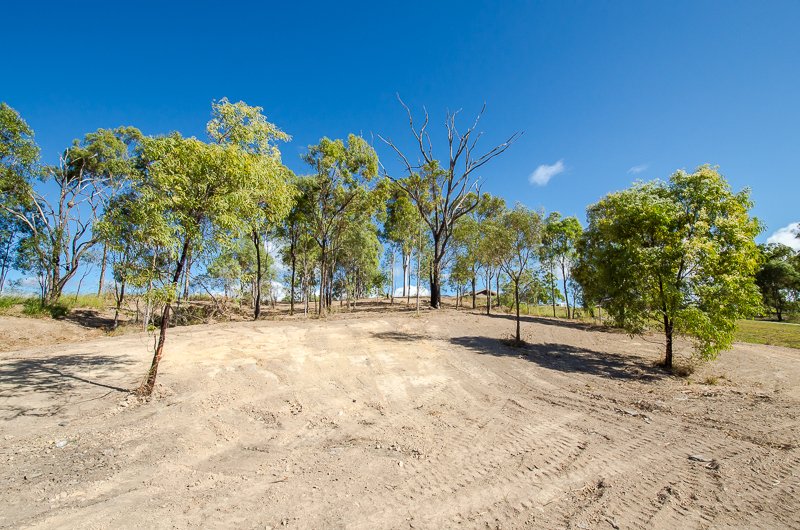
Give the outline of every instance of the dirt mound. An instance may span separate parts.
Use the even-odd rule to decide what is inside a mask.
[[[502,343],[514,327],[509,319],[445,311],[416,317],[377,315],[345,320],[242,323],[175,329],[169,337],[156,397],[147,404],[124,392],[138,383],[148,366],[152,337],[142,334],[100,339],[85,344],[8,353],[0,364],[0,418],[4,434],[0,444],[5,471],[0,478],[0,525],[42,527],[289,527],[419,528],[466,527],[683,528],[717,526],[758,527],[800,527],[800,428],[797,421],[800,381],[799,351],[765,346],[739,345],[685,380],[656,369],[659,345],[549,319],[529,318],[522,327],[530,348],[511,348]]]

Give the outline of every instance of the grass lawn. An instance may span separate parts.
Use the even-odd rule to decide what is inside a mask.
[[[742,342],[761,344],[782,346],[800,349],[800,325],[791,323],[782,323],[771,321],[742,320],[738,322],[735,340]]]

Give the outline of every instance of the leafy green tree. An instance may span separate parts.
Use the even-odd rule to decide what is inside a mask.
[[[0,294],[2,293],[5,285],[8,273],[13,267],[15,260],[17,249],[24,227],[21,227],[17,219],[4,210],[0,209]]]
[[[216,143],[235,146],[245,152],[262,158],[261,167],[268,168],[274,173],[276,185],[272,193],[255,196],[250,209],[246,216],[251,222],[250,237],[255,250],[254,307],[254,319],[258,320],[261,310],[261,289],[264,282],[262,276],[265,269],[262,265],[263,233],[275,229],[276,220],[281,219],[287,214],[286,205],[291,204],[296,191],[290,184],[293,178],[292,172],[281,163],[281,154],[275,142],[291,140],[290,136],[268,121],[262,113],[262,107],[250,106],[243,102],[231,103],[226,97],[218,102],[212,103],[212,118],[207,125],[208,136]]]
[[[394,253],[396,248],[400,251],[403,274],[402,296],[407,297],[410,291],[409,287],[411,254],[413,250],[415,241],[418,235],[421,221],[418,211],[404,191],[395,184],[389,192],[389,199],[387,205],[386,219],[383,225],[383,236],[390,243],[391,261],[390,268],[394,271]],[[394,297],[394,284],[392,271],[392,302]]]
[[[761,291],[763,301],[766,306],[774,311],[779,322],[783,320],[784,313],[792,308],[797,301],[800,293],[800,272],[797,268],[798,263],[797,255],[792,248],[781,244],[761,245],[760,250],[763,256],[763,261],[756,275],[756,282]]]
[[[515,342],[521,345],[520,304],[520,295],[521,287],[538,253],[542,237],[542,224],[541,215],[518,204],[514,208],[504,213],[501,218],[496,233],[497,241],[497,250],[501,269],[509,276],[513,285],[514,295],[514,304],[516,311],[516,329]]]
[[[275,196],[275,190],[285,186],[281,176],[275,172],[270,159],[250,152],[233,143],[217,143],[207,144],[194,138],[184,138],[177,134],[165,137],[144,138],[141,152],[142,176],[134,183],[133,192],[136,196],[136,207],[141,209],[149,220],[153,238],[158,246],[164,249],[172,259],[169,271],[169,280],[163,290],[164,304],[157,343],[150,369],[139,391],[149,395],[154,387],[168,329],[171,309],[188,256],[193,247],[198,250],[211,239],[222,243],[251,230],[254,204],[267,199],[272,200],[274,220],[286,214],[291,204],[289,194]]]
[[[543,243],[541,249],[542,261],[551,268],[560,268],[564,297],[566,305],[566,317],[571,319],[570,303],[568,295],[571,271],[577,258],[577,245],[582,233],[582,228],[577,218],[573,217],[562,218],[558,212],[552,212],[546,219],[544,230]],[[551,289],[555,286],[553,281]]]
[[[44,303],[54,303],[59,299],[65,286],[76,274],[88,253],[100,240],[93,227],[100,217],[108,200],[135,171],[132,154],[141,136],[138,130],[126,126],[112,130],[102,129],[86,135],[81,142],[75,141],[72,146],[63,152],[58,165],[36,169],[38,150],[33,143],[32,132],[12,109],[3,106],[1,121],[6,130],[0,134],[3,139],[3,164],[0,207],[15,218],[24,229],[25,255],[36,260],[30,266],[43,271]]]
[[[324,138],[316,145],[310,146],[303,158],[315,171],[306,190],[309,207],[309,224],[311,233],[319,248],[319,282],[320,298],[319,313],[324,314],[332,302],[333,274],[335,270],[335,260],[348,225],[358,222],[359,218],[371,217],[378,208],[379,198],[368,185],[377,177],[378,159],[374,149],[361,137],[351,134],[346,142]]]
[[[485,108],[485,104],[472,125],[462,132],[456,126],[456,113],[448,113],[445,123],[447,138],[447,161],[443,164],[434,154],[431,140],[427,130],[429,118],[427,112],[421,126],[417,129],[410,109],[400,100],[408,115],[410,128],[419,152],[419,161],[415,163],[407,156],[390,139],[380,138],[400,156],[406,173],[404,178],[391,177],[411,198],[428,228],[432,248],[430,282],[431,297],[430,306],[438,310],[441,303],[441,277],[443,266],[449,251],[449,244],[458,221],[477,207],[480,199],[480,184],[475,172],[495,157],[500,155],[520,136],[517,132],[504,142],[479,155],[475,152],[476,144],[482,133],[475,131]]]
[[[673,361],[673,337],[675,333],[691,337],[699,354],[704,358],[713,358],[732,343],[736,320],[754,313],[760,305],[760,297],[753,278],[760,260],[754,237],[762,230],[759,221],[748,214],[752,205],[748,189],[736,194],[714,167],[700,166],[693,174],[678,170],[667,182],[638,183],[626,190],[610,194],[587,210],[589,224],[581,243],[581,257],[575,273],[589,301],[602,301],[615,320],[631,333],[639,333],[658,321],[665,336],[665,366],[671,368]]]

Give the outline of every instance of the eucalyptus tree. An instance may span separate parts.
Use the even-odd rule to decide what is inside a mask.
[[[15,111],[4,105],[0,109],[0,135],[2,166],[0,207],[25,229],[23,236],[27,255],[35,260],[44,275],[44,304],[58,301],[66,284],[75,276],[87,254],[100,240],[93,227],[100,217],[108,200],[135,171],[132,154],[142,135],[136,128],[122,127],[114,130],[102,129],[86,135],[82,141],[76,141],[62,153],[58,165],[38,167],[38,149],[33,141],[33,133]]]
[[[541,249],[544,263],[552,269],[559,268],[561,274],[567,319],[572,317],[568,292],[568,286],[570,282],[571,272],[577,258],[577,245],[582,233],[582,227],[577,218],[571,216],[562,218],[559,212],[554,212],[547,216],[544,227],[543,242]],[[551,289],[553,289],[555,281],[555,273],[552,278]],[[553,292],[552,299],[556,298]]]
[[[281,250],[282,261],[289,269],[289,289],[290,315],[294,315],[296,294],[298,259],[303,259],[306,264],[310,245],[309,224],[311,216],[310,211],[311,206],[309,202],[311,194],[309,192],[313,183],[309,177],[292,177],[292,186],[298,191],[292,207],[282,223],[278,224],[275,228],[276,235],[283,243]],[[308,272],[306,267],[300,282],[305,286],[305,276]],[[305,301],[306,291],[304,286],[302,291]]]
[[[184,138],[176,133],[169,136],[143,139],[141,157],[142,174],[133,186],[137,207],[143,211],[149,220],[153,240],[172,257],[168,271],[169,281],[163,288],[164,309],[162,313],[157,343],[150,369],[139,391],[144,394],[152,393],[163,352],[172,308],[189,252],[202,250],[209,237],[223,243],[251,229],[254,204],[262,200],[269,200],[272,206],[271,219],[276,222],[287,213],[291,205],[291,194],[275,192],[286,186],[282,176],[276,172],[271,159],[245,150],[235,143],[205,143],[194,138]]]
[[[418,236],[420,220],[418,211],[403,190],[395,184],[391,190],[387,206],[387,213],[384,225],[384,238],[400,251],[403,276],[402,296],[406,297],[409,291],[410,263],[414,242]],[[395,267],[392,262],[392,269]]]
[[[15,260],[18,245],[24,228],[20,226],[18,219],[10,214],[6,211],[0,209],[0,294],[2,293],[5,285],[8,273],[13,267]]]
[[[370,184],[378,175],[378,158],[373,148],[361,137],[351,134],[347,141],[324,138],[316,145],[310,146],[303,158],[314,170],[306,191],[309,203],[309,224],[311,233],[319,248],[319,288],[320,296],[319,313],[324,314],[332,301],[333,273],[335,269],[335,259],[348,225],[364,217],[370,218],[376,210],[380,201]]]
[[[476,309],[476,284],[478,272],[482,263],[487,262],[487,256],[483,253],[489,251],[482,242],[484,238],[484,234],[492,220],[496,219],[506,208],[505,201],[501,198],[483,192],[478,199],[478,205],[456,225],[453,234],[452,244],[455,255],[455,263],[469,269],[472,294],[472,308]]]
[[[521,134],[516,132],[504,142],[481,154],[475,152],[477,143],[482,133],[476,131],[486,106],[484,105],[472,125],[461,133],[456,126],[457,113],[447,113],[445,124],[447,139],[447,160],[443,165],[434,154],[431,140],[427,130],[429,118],[426,110],[422,125],[417,129],[411,110],[400,100],[407,113],[410,127],[418,153],[416,158],[405,154],[391,139],[380,138],[400,156],[407,178],[397,178],[390,176],[412,199],[428,228],[432,245],[432,255],[430,281],[431,285],[431,307],[439,309],[441,302],[441,275],[450,240],[458,220],[468,214],[478,206],[480,195],[480,183],[476,172],[488,162],[505,151]]]
[[[520,293],[523,282],[537,256],[542,237],[542,220],[539,214],[517,203],[514,208],[503,213],[499,221],[496,233],[497,241],[497,251],[501,268],[509,277],[513,285],[514,299],[514,304],[516,312],[516,331],[515,340],[516,344],[522,344],[520,324]]]
[[[337,251],[336,261],[339,271],[340,294],[345,296],[350,306],[355,307],[358,299],[368,294],[375,285],[375,280],[381,276],[379,257],[382,251],[377,228],[369,218],[362,218],[359,222],[348,225]]]
[[[673,363],[673,338],[676,333],[693,338],[697,353],[704,358],[712,358],[731,345],[737,319],[753,314],[760,307],[760,296],[754,280],[759,261],[759,252],[753,238],[762,230],[760,222],[748,214],[752,206],[748,189],[735,194],[715,167],[700,166],[693,174],[678,170],[667,182],[657,181],[635,184],[632,188],[609,195],[587,209],[588,225],[580,245],[581,253],[576,273],[587,299],[594,302],[602,299],[609,313],[630,333],[639,333],[658,321],[665,338],[665,366],[671,368]]]
[[[780,244],[768,244],[760,247],[763,259],[756,274],[756,281],[761,291],[763,302],[766,307],[774,311],[778,322],[783,321],[784,313],[795,306],[800,299],[800,262],[797,258],[798,254],[790,247]]]
[[[292,200],[296,190],[289,183],[293,177],[292,172],[281,163],[281,154],[276,144],[279,141],[288,141],[292,138],[275,125],[269,122],[263,114],[263,108],[249,105],[243,102],[231,103],[226,97],[212,104],[212,118],[207,125],[207,132],[211,140],[219,144],[232,145],[247,153],[260,157],[262,170],[268,170],[274,173],[275,181],[282,183],[273,189],[272,193],[254,196],[255,200],[246,216],[250,221],[250,237],[255,250],[254,307],[254,319],[258,319],[261,311],[261,288],[263,280],[262,254],[263,248],[262,233],[268,230],[276,228],[274,221],[284,216],[285,205]]]

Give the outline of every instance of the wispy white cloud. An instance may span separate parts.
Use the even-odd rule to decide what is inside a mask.
[[[767,239],[767,243],[779,243],[790,247],[796,250],[800,250],[800,239],[797,238],[797,234],[800,229],[800,222],[796,222],[788,225],[777,230]]]
[[[528,179],[530,184],[534,184],[540,186],[544,186],[555,176],[565,171],[565,167],[562,159],[551,165],[544,164],[540,165],[529,175]]]
[[[642,164],[631,167],[628,171],[629,174],[638,174],[643,172],[649,168],[648,164]]]

